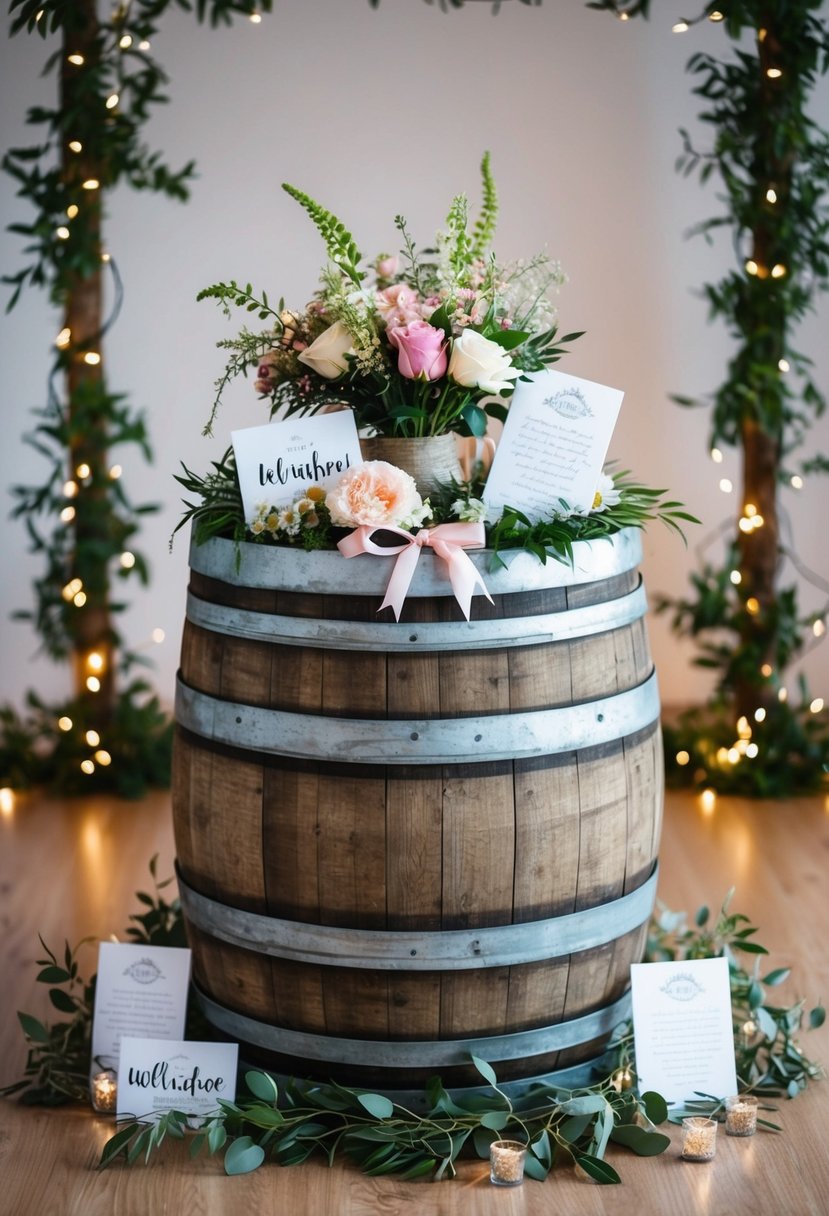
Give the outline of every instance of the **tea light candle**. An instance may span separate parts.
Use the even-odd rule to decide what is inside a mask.
[[[733,1136],[750,1136],[755,1134],[757,1127],[758,1099],[749,1095],[738,1095],[726,1099],[726,1134]]]
[[[95,1111],[102,1113],[112,1113],[116,1111],[117,1091],[117,1078],[115,1072],[111,1070],[103,1070],[93,1075],[90,1084],[92,1105]]]
[[[520,1142],[508,1140],[494,1141],[490,1147],[490,1180],[493,1184],[503,1186],[514,1186],[522,1184],[524,1175],[524,1164],[526,1156],[526,1146]]]
[[[682,1144],[681,1155],[683,1159],[691,1161],[709,1161],[715,1156],[716,1144],[717,1120],[705,1117],[689,1117],[682,1120]]]

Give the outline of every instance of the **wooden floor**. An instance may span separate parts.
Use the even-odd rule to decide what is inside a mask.
[[[113,1124],[86,1109],[34,1110],[6,1101],[0,1104],[0,1213],[16,1216],[216,1216],[243,1212],[264,1216],[390,1216],[417,1211],[418,1216],[513,1216],[626,1214],[808,1216],[829,1213],[829,1081],[823,1081],[779,1110],[784,1135],[761,1134],[747,1141],[720,1136],[716,1159],[708,1165],[683,1163],[674,1148],[661,1158],[642,1160],[620,1150],[610,1156],[623,1178],[622,1187],[598,1187],[564,1170],[510,1192],[490,1187],[483,1163],[463,1163],[459,1180],[436,1184],[367,1179],[345,1164],[329,1169],[316,1161],[291,1170],[270,1166],[242,1178],[225,1178],[218,1163],[204,1158],[193,1164],[177,1147],[149,1166],[97,1172],[94,1165]],[[0,1083],[17,1078],[25,1053],[14,1012],[19,1009],[46,1015],[43,986],[34,982],[39,931],[51,945],[121,932],[136,905],[132,892],[146,886],[148,859],[159,852],[161,873],[171,873],[173,850],[168,796],[161,794],[136,805],[106,800],[66,802],[20,801],[12,812],[0,816]],[[694,911],[703,901],[716,907],[731,884],[737,888],[732,907],[755,919],[775,966],[792,965],[793,975],[780,995],[829,1000],[829,803],[820,798],[785,804],[758,804],[721,799],[710,814],[690,795],[670,795],[666,809],[660,891],[669,907]],[[829,1061],[829,1026],[804,1036],[810,1056]],[[95,956],[90,948],[86,967],[94,970]]]

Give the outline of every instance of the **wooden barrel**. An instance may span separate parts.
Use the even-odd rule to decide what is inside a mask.
[[[630,529],[611,539],[576,543],[574,568],[515,552],[504,569],[489,570],[490,554],[473,554],[495,602],[475,596],[471,623],[462,619],[440,559],[424,550],[399,623],[378,610],[394,558],[297,551],[216,540],[191,548],[191,575],[177,694],[173,800],[181,895],[202,1006],[216,1030],[242,1044],[244,1058],[286,1075],[329,1079],[398,1093],[437,1073],[453,1088],[480,1081],[468,1063],[471,1053],[486,1059],[517,1092],[536,1076],[576,1082],[627,1011],[630,962],[640,960],[654,898],[663,786],[658,694],[645,629],[639,533]]]

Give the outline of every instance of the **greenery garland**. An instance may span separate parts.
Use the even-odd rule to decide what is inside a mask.
[[[135,505],[128,497],[110,449],[134,445],[147,461],[151,457],[144,417],[105,383],[102,345],[120,307],[121,285],[116,266],[102,244],[106,192],[122,184],[185,201],[194,172],[193,161],[175,171],[142,142],[141,131],[156,106],[165,102],[166,74],[148,53],[162,17],[174,3],[191,10],[189,0],[137,0],[117,5],[107,18],[98,18],[96,0],[10,0],[11,32],[60,38],[44,69],[58,79],[58,100],[29,109],[26,121],[40,132],[37,144],[7,150],[1,166],[17,183],[17,193],[35,214],[8,227],[24,240],[25,265],[2,280],[11,290],[9,309],[27,287],[42,289],[63,314],[63,326],[55,342],[45,404],[35,411],[36,425],[27,440],[49,465],[42,484],[16,486],[14,516],[25,523],[32,551],[44,560],[43,574],[35,581],[35,607],[15,614],[33,625],[49,658],[72,665],[75,694],[63,704],[46,704],[32,691],[22,713],[9,706],[0,707],[0,785],[18,787],[46,781],[66,792],[104,788],[135,797],[149,785],[168,785],[171,726],[149,684],[134,674],[138,657],[126,649],[112,618],[127,606],[114,594],[115,584],[134,579],[147,583],[149,566],[134,544],[142,516],[157,509],[153,504]],[[196,0],[195,17],[200,22],[231,24],[233,17],[271,9],[272,0]],[[116,304],[109,319],[102,312],[104,273],[113,277]]]
[[[191,1140],[191,1154],[224,1152],[224,1169],[230,1174],[249,1172],[269,1157],[284,1165],[298,1164],[317,1151],[330,1161],[342,1152],[369,1174],[454,1176],[456,1160],[465,1149],[486,1157],[491,1140],[506,1135],[522,1139],[529,1147],[527,1173],[542,1180],[556,1163],[575,1162],[595,1181],[613,1184],[621,1179],[603,1157],[608,1143],[622,1144],[641,1156],[659,1155],[670,1140],[654,1129],[669,1116],[662,1097],[637,1091],[631,1026],[620,1025],[607,1050],[595,1085],[572,1091],[546,1085],[536,1087],[519,1104],[499,1089],[494,1071],[485,1060],[472,1061],[492,1092],[453,1098],[436,1076],[425,1088],[427,1114],[420,1115],[381,1095],[339,1085],[289,1081],[280,1091],[269,1073],[248,1072],[245,1079],[251,1097],[224,1103]],[[715,920],[701,907],[691,927],[683,915],[659,907],[649,927],[646,961],[664,961],[725,956],[729,963],[736,1062],[740,1088],[757,1094],[765,1111],[773,1111],[772,1098],[795,1097],[824,1072],[806,1056],[796,1036],[801,1029],[822,1026],[826,1013],[819,1003],[807,1012],[802,999],[790,1007],[774,1004],[769,993],[789,979],[788,967],[759,972],[767,950],[754,939],[757,931],[744,915],[730,912],[730,892]],[[61,955],[40,941],[46,956],[38,961],[38,981],[47,985],[52,1006],[69,1019],[49,1025],[27,1013],[17,1014],[29,1047],[23,1078],[0,1091],[5,1097],[17,1094],[26,1104],[51,1105],[87,1101],[95,979],[81,978],[77,950],[66,943]],[[157,881],[155,857],[150,863],[153,891],[136,893],[143,910],[133,915],[124,936],[133,942],[167,946],[186,945],[179,899],[168,902],[163,893],[173,880]],[[189,1124],[185,1113],[171,1110],[152,1126],[130,1120],[106,1142],[100,1164],[147,1160],[166,1138],[182,1139]],[[207,1038],[211,1033],[192,1000],[188,1012],[187,1038]],[[687,1110],[722,1117],[722,1103],[701,1095]],[[749,970],[739,961],[738,951],[755,959]],[[759,1119],[768,1130],[780,1131],[776,1122]],[[687,1111],[674,1110],[670,1119],[677,1121]]]

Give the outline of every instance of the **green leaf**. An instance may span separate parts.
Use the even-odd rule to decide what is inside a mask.
[[[771,986],[776,986],[781,984],[788,978],[791,973],[791,968],[780,968],[772,971],[762,978],[762,983]]]
[[[138,1129],[140,1125],[132,1122],[113,1135],[106,1143],[103,1148],[98,1168],[105,1168],[124,1150]]]
[[[478,1072],[493,1087],[497,1086],[497,1077],[491,1065],[486,1061],[479,1057],[472,1055],[470,1060]]]
[[[24,1033],[28,1038],[36,1042],[45,1043],[49,1042],[49,1033],[46,1027],[42,1023],[32,1016],[22,1012],[18,1012],[18,1018]]]
[[[37,976],[38,981],[44,983],[64,983],[69,982],[72,977],[69,971],[57,966],[47,966]]]
[[[51,1002],[55,1008],[64,1013],[73,1014],[77,1013],[77,1005],[75,1000],[66,992],[60,988],[53,988],[48,992]]]
[[[509,1123],[511,1116],[509,1111],[488,1111],[481,1115],[480,1120],[481,1126],[496,1131],[501,1131]]]
[[[670,1147],[671,1141],[669,1137],[661,1133],[652,1132],[633,1124],[626,1124],[615,1127],[610,1135],[612,1140],[629,1148],[638,1155],[644,1157],[660,1155]]]
[[[809,1012],[809,1025],[811,1029],[816,1029],[822,1026],[826,1019],[826,1013],[825,1008],[821,1005],[817,1005]]]
[[[579,1166],[592,1178],[596,1181],[603,1184],[619,1184],[621,1180],[617,1172],[607,1162],[587,1154],[574,1152],[573,1156]]]
[[[251,1172],[258,1168],[265,1156],[264,1150],[248,1136],[242,1136],[232,1142],[227,1150],[224,1160],[224,1168],[227,1175],[237,1175]]]
[[[591,1114],[604,1112],[608,1104],[605,1098],[600,1094],[588,1094],[565,1100],[560,1107],[563,1113],[573,1115]]]
[[[245,1081],[248,1088],[253,1095],[265,1102],[275,1104],[278,1098],[278,1088],[273,1078],[265,1072],[252,1070],[245,1073]]]
[[[668,1117],[668,1106],[666,1101],[663,1096],[655,1091],[646,1091],[641,1096],[641,1101],[648,1119],[653,1123],[659,1125],[666,1121]]]
[[[532,1152],[528,1152],[525,1158],[524,1169],[527,1176],[539,1181],[545,1181],[549,1172],[549,1166],[545,1164],[535,1156]]]
[[[356,1095],[361,1105],[374,1117],[381,1120],[389,1118],[394,1114],[394,1104],[386,1097],[382,1095],[371,1093],[364,1094],[360,1093]]]

